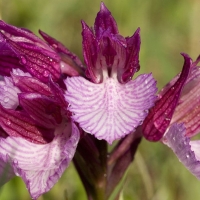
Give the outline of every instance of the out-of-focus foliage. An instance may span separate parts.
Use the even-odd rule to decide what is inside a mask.
[[[199,14],[200,6],[200,1],[196,0],[153,0],[149,1],[143,0],[104,0],[106,6],[110,9],[118,24],[120,32],[123,36],[131,36],[138,26],[141,28],[141,35],[142,41],[140,59],[141,69],[139,73],[148,72],[153,72],[154,77],[158,80],[158,86],[161,87],[180,71],[183,63],[183,60],[179,53],[184,52],[189,54],[195,59],[200,52],[200,18]],[[160,143],[151,143],[143,140],[134,163],[129,168],[127,179],[124,184],[124,188],[123,192],[124,200],[136,200],[140,199],[145,200],[186,200],[191,199],[196,200],[200,200],[200,182],[187,171],[179,162],[171,150]],[[3,20],[16,26],[27,28],[31,30],[35,33],[40,29],[64,43],[68,48],[82,58],[81,35],[81,27],[80,20],[83,20],[92,27],[96,14],[99,10],[100,0],[94,0],[0,0],[0,15]],[[39,198],[39,200],[85,200],[85,192],[77,175],[72,164],[51,191]],[[23,182],[18,178],[14,178],[1,189],[0,194],[0,200],[31,200]]]

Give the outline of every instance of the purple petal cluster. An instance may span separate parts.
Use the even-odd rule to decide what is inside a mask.
[[[155,81],[151,74],[143,74],[132,80],[133,76],[139,69],[140,28],[130,37],[124,37],[120,35],[115,20],[105,5],[101,2],[101,7],[94,24],[94,29],[89,28],[86,23],[82,21],[83,50],[84,60],[87,67],[85,68],[77,56],[69,51],[65,46],[44,32],[40,31],[44,41],[28,30],[11,26],[0,20],[0,175],[3,183],[14,176],[20,176],[24,181],[33,199],[37,199],[42,194],[50,189],[58,180],[74,156],[80,136],[82,130],[93,135],[100,140],[106,140],[109,144],[135,131],[138,126],[142,124],[150,109],[154,104],[156,98],[155,94],[157,90]]]
[[[47,43],[40,39],[28,30],[17,28],[0,21],[0,73],[1,77],[0,86],[0,156],[0,175],[3,180],[2,184],[15,175],[21,177],[24,181],[33,199],[37,199],[41,194],[48,191],[59,179],[73,157],[80,137],[80,131],[70,117],[71,113],[67,110],[68,104],[64,98],[64,92],[65,86],[63,83],[61,71],[67,72],[67,75],[79,75],[79,71],[74,66],[70,64],[70,60],[75,59],[74,63],[78,62],[68,50],[64,49],[61,56],[60,52]],[[68,63],[63,58],[69,56]],[[55,42],[59,47],[59,42],[55,40]]]
[[[159,94],[159,99],[149,113],[143,124],[143,131],[145,138],[152,141],[156,141],[160,140],[167,145],[172,149],[179,159],[186,167],[193,174],[200,180],[200,140],[191,140],[191,137],[197,135],[200,130],[200,96],[199,85],[200,75],[198,63],[200,59],[199,57],[194,63],[188,55],[183,54],[185,61],[183,68],[181,73],[174,78],[163,88]]]
[[[124,37],[120,35],[118,30],[117,25],[113,17],[110,12],[102,2],[101,5],[100,11],[97,15],[94,25],[94,29],[89,28],[87,24],[82,20],[82,27],[83,45],[84,59],[87,66],[86,74],[91,81],[95,83],[101,83],[108,77],[113,77],[117,76],[118,81],[121,83],[125,83],[132,79],[134,73],[138,71],[140,67],[139,62],[140,38],[140,29],[136,30],[133,36],[124,38]]]

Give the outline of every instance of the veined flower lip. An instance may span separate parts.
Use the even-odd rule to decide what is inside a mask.
[[[155,94],[157,90],[156,83],[151,74],[144,74],[137,77],[136,79],[125,84],[121,84],[117,81],[110,78],[107,79],[106,82],[99,84],[95,84],[81,77],[76,77],[68,78],[65,82],[67,86],[67,90],[65,94],[65,99],[70,105],[68,109],[73,113],[72,118],[79,123],[80,126],[87,132],[94,135],[99,139],[103,139],[111,144],[114,140],[119,139],[123,137],[133,131],[134,131],[137,126],[140,125],[148,113],[148,109],[153,106],[156,98]]]
[[[36,200],[40,195],[50,190],[53,186],[58,180],[61,176],[64,171],[68,166],[74,155],[80,136],[79,131],[75,124],[70,122],[63,132],[56,135],[52,142],[44,145],[35,144],[21,138],[14,137],[0,138],[0,173],[4,171],[4,182],[8,180],[15,175],[22,177],[32,198]],[[72,132],[71,136],[68,135],[69,130],[67,130],[70,124],[71,124],[71,128],[70,132]],[[5,173],[5,168],[8,168],[7,173]]]

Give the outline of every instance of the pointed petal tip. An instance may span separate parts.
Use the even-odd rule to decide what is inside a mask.
[[[141,30],[139,26],[135,32],[135,34],[139,34],[140,36],[140,32]]]
[[[89,27],[85,21],[81,20],[82,30],[82,36],[84,32],[85,31],[89,31],[93,33],[91,28]]]
[[[86,29],[87,27],[88,29],[88,26],[83,19],[82,21],[81,19],[82,30]]]
[[[183,52],[179,53],[184,57],[185,60],[188,59],[192,60],[189,55]]]
[[[105,6],[104,2],[101,2],[100,5],[100,12],[109,12],[110,14],[110,12],[106,6]]]

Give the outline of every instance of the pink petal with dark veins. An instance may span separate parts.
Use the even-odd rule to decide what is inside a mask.
[[[54,185],[58,181],[62,174],[68,166],[74,155],[79,139],[79,131],[75,124],[71,124],[69,123],[63,132],[55,136],[52,142],[47,144],[41,145],[32,143],[20,137],[14,137],[0,138],[0,176],[2,177],[6,171],[2,171],[6,165],[11,167],[11,172],[7,173],[5,179],[8,180],[9,176],[14,174],[12,172],[14,171],[15,175],[22,177],[30,193],[32,198],[36,200],[40,195],[50,190]]]
[[[75,115],[72,115],[72,118],[79,123],[82,128],[87,132],[94,135],[99,139],[103,139],[111,144],[114,140],[119,139],[130,133],[130,132],[135,130],[136,127],[142,123],[147,114],[147,110],[153,106],[156,98],[155,94],[157,90],[156,83],[151,74],[143,74],[138,77],[134,80],[130,81],[125,84],[121,84],[115,79],[109,78],[104,82],[100,84],[96,84],[92,83],[81,77],[75,77],[69,78],[65,81],[67,88],[65,96],[66,100],[70,104],[69,109]]]

